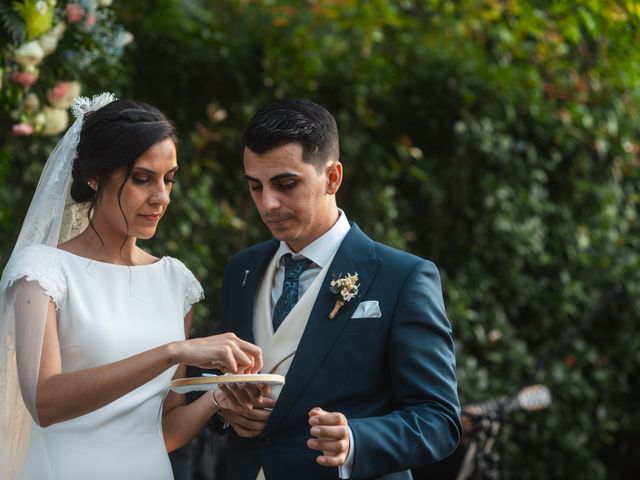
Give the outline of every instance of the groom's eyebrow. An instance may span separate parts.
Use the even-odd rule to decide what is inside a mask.
[[[271,182],[279,180],[285,178],[298,177],[298,174],[294,173],[285,172],[274,176],[269,179]],[[245,180],[260,183],[260,180],[258,179],[245,174]]]

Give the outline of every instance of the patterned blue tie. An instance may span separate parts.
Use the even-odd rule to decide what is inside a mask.
[[[284,255],[285,267],[285,273],[282,293],[277,302],[274,309],[273,320],[273,328],[275,332],[281,324],[288,314],[298,301],[299,279],[301,273],[313,262],[309,259],[305,258],[298,260],[293,260],[291,254]]]

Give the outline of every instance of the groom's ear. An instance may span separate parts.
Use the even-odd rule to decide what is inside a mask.
[[[338,190],[341,185],[343,176],[343,171],[342,164],[338,161],[334,161],[326,167],[327,169],[327,194],[334,195]]]

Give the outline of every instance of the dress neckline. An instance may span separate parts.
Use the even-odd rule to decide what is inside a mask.
[[[135,265],[129,265],[115,264],[101,261],[86,257],[61,249],[57,247],[48,246],[48,247],[65,254],[71,257],[79,260],[86,261],[93,264],[93,263],[110,267],[124,268],[131,269],[129,268],[138,269],[148,267],[152,267],[161,263],[169,257],[165,256],[162,257],[152,263],[147,264]]]

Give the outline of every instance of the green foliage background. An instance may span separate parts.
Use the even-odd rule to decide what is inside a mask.
[[[208,331],[214,322],[222,271],[228,255],[269,235],[252,208],[243,179],[239,139],[244,124],[258,107],[278,96],[307,97],[326,106],[338,120],[346,179],[339,194],[339,205],[374,238],[434,260],[441,270],[447,308],[456,340],[460,394],[464,404],[513,393],[528,383],[544,383],[552,390],[553,404],[547,411],[515,415],[516,424],[507,427],[501,444],[506,478],[632,478],[640,473],[640,348],[639,179],[640,7],[632,0],[539,1],[339,0],[292,2],[269,0],[157,1],[116,3],[117,19],[136,36],[117,75],[80,77],[90,94],[109,84],[120,95],[147,101],[163,109],[179,128],[181,170],[169,214],[148,248],[183,259],[203,281],[208,301],[196,314],[199,331]],[[47,145],[19,138],[0,147],[0,251],[5,259],[31,194]]]

